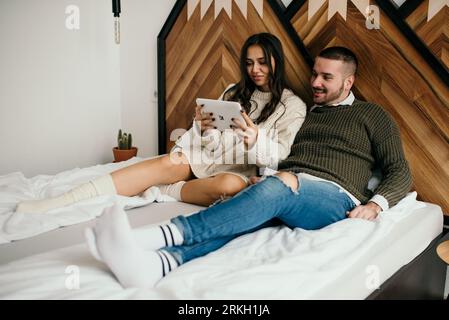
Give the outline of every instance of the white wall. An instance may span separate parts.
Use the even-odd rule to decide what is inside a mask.
[[[113,35],[113,21],[110,0],[0,0],[0,136],[2,140],[0,158],[0,175],[20,170],[28,177],[40,174],[53,174],[76,167],[84,167],[112,161],[112,148],[115,144],[117,129],[121,128],[133,133],[135,145],[139,147],[139,157],[157,155],[157,37],[176,0],[155,1],[151,0],[122,0],[121,31],[121,46],[115,45]],[[80,31],[70,31],[65,27],[66,5],[77,5],[80,9]],[[292,0],[282,0],[287,6]]]
[[[144,157],[157,154],[157,61],[157,36],[176,0],[153,1],[145,0],[122,0],[121,31],[121,46],[114,44],[111,0],[0,0],[0,133],[2,149],[0,159],[0,175],[21,170],[28,178],[40,174],[52,174],[77,167],[84,167],[112,161],[112,148],[116,143],[117,128],[122,128],[133,133],[135,145],[139,147],[139,156]],[[71,31],[66,28],[66,8],[70,4],[80,8],[80,30]]]
[[[157,87],[157,37],[177,0],[170,0],[157,1],[151,0],[121,0],[122,9],[121,22],[121,56],[120,60],[121,72],[121,89],[122,123],[123,128],[132,132],[134,143],[139,149],[138,156],[143,157],[158,155],[158,120]]]
[[[111,0],[13,0],[0,0],[0,134],[1,140],[0,175],[21,170],[28,177],[40,174],[53,174],[63,170],[108,162],[111,158],[111,149],[116,137],[116,131],[120,124],[120,90],[119,49],[113,43],[111,19]],[[72,32],[66,28],[66,15],[65,10],[67,5],[77,5],[80,9],[80,29]]]

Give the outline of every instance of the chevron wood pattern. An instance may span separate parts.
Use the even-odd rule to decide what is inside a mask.
[[[191,17],[187,20],[187,4],[183,9],[166,40],[166,68],[166,118],[167,138],[176,129],[182,128],[186,129],[190,127],[197,97],[212,98],[218,98],[225,88],[239,79],[239,61],[240,49],[246,39],[252,34],[260,32],[270,32],[276,35],[283,44],[286,60],[286,68],[288,80],[296,91],[300,92],[304,100],[310,103],[311,97],[308,91],[308,80],[310,76],[310,69],[271,8],[268,1],[264,1],[263,21],[249,0],[246,19],[233,1],[232,20],[223,9],[215,20],[213,6],[210,6],[204,17],[200,19],[201,11],[199,5],[194,11]],[[167,151],[173,146],[173,141],[167,141]]]
[[[406,20],[409,25],[421,39],[426,44],[436,57],[440,59],[444,66],[449,70],[449,6],[445,6],[433,17],[428,22],[428,12],[429,0],[425,0],[418,6],[416,10],[409,15]]]
[[[405,152],[410,164],[414,180],[414,187],[422,200],[440,205],[445,213],[449,214],[449,85],[442,82],[414,48],[405,38],[390,19],[381,11],[381,29],[368,30],[365,25],[365,18],[357,8],[349,1],[346,22],[338,13],[328,21],[328,6],[327,1],[308,22],[308,5],[307,0],[290,21],[297,33],[314,57],[324,47],[335,45],[341,45],[352,49],[360,59],[360,68],[355,85],[355,94],[360,98],[380,104],[395,118],[401,129]],[[445,34],[440,30],[446,30],[448,20],[436,17],[427,25],[417,19],[410,19],[410,23],[421,33],[423,38],[428,39],[431,47],[440,40],[439,35]],[[446,50],[444,46],[435,45],[437,52]],[[432,29],[437,30],[438,36],[434,37]],[[377,1],[370,1],[375,5]],[[445,15],[445,11],[439,14]]]

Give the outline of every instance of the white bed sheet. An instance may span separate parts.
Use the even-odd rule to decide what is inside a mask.
[[[364,299],[377,288],[370,280],[374,273],[369,267],[375,266],[379,272],[379,285],[401,267],[409,262],[426,247],[443,230],[443,213],[438,206],[416,201],[416,193],[412,193],[393,208],[383,214],[374,222],[356,219],[347,219],[317,231],[309,231],[284,227],[268,228],[236,239],[217,251],[185,264],[160,281],[154,289],[123,289],[104,265],[91,257],[85,244],[65,248],[15,261],[0,267],[0,299],[347,299]],[[80,288],[75,287],[78,279]]]
[[[91,220],[55,229],[26,239],[0,244],[0,265],[29,256],[79,244],[84,242],[84,232],[85,228],[94,226],[96,222],[96,218]],[[131,209],[126,211],[131,226],[135,228],[168,220],[173,217],[181,214],[188,215],[203,209],[205,207],[179,202],[167,202],[163,203],[152,203],[146,206]]]
[[[127,161],[94,166],[82,169],[78,168],[62,172],[56,175],[41,175],[28,179],[20,172],[11,173],[0,177],[0,244],[28,238],[59,228],[89,221],[100,215],[105,207],[118,203],[126,209],[140,207],[155,202],[177,201],[172,198],[161,194],[158,188],[152,187],[141,196],[127,197],[115,195],[98,197],[76,203],[70,206],[56,209],[43,214],[29,213],[14,213],[16,206],[19,201],[39,199],[57,196],[81,184],[116,170],[150,158],[143,158],[135,157]]]

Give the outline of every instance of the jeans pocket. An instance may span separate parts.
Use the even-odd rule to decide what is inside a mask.
[[[352,211],[356,206],[356,205],[352,199],[347,195],[346,194],[347,198],[347,202],[348,210],[346,211]]]
[[[352,199],[351,198],[346,191],[341,188],[339,188],[339,193],[340,195],[345,197],[345,205],[347,206],[348,210],[349,211],[353,210],[356,206],[356,205]]]

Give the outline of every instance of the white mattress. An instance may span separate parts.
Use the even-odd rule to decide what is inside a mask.
[[[380,284],[424,250],[434,238],[442,232],[443,216],[440,207],[415,200],[416,194],[411,194],[397,206],[386,212],[375,222],[356,219],[347,219],[317,231],[294,230],[284,227],[268,228],[236,239],[217,251],[188,263],[177,269],[159,282],[155,289],[123,289],[104,265],[91,257],[84,243],[17,260],[0,266],[0,299],[348,299],[364,299],[376,289],[376,283]],[[154,204],[140,209],[150,215],[155,209]],[[76,288],[78,278],[80,286]],[[168,215],[174,216],[172,210]],[[172,203],[165,206],[176,205]]]
[[[381,239],[371,246],[369,251],[365,252],[355,263],[348,267],[340,277],[325,287],[322,288],[316,297],[322,299],[326,298],[335,299],[358,299],[361,297],[367,297],[384,282],[403,266],[410,262],[424,250],[443,230],[443,214],[440,207],[426,202],[424,207],[417,209],[394,226],[392,230]],[[378,275],[379,277],[378,281],[374,278]]]
[[[0,244],[0,265],[25,257],[61,248],[70,246],[84,242],[84,228],[95,225],[96,217],[91,220],[58,228],[26,239]],[[131,226],[134,228],[154,223],[159,223],[180,214],[187,215],[203,209],[203,207],[179,202],[171,202],[169,203],[153,203],[147,206],[126,210]]]

